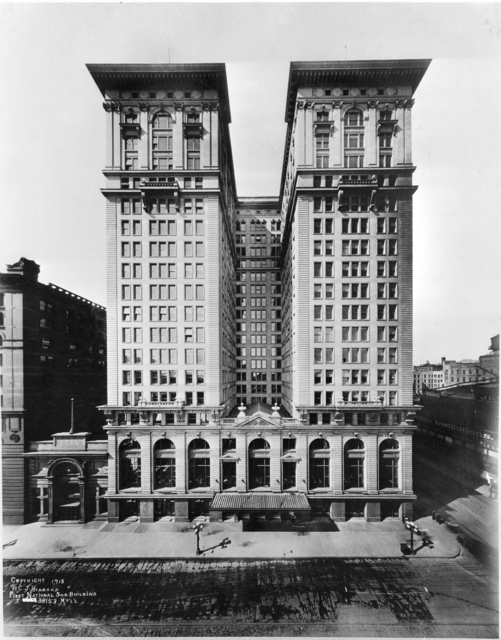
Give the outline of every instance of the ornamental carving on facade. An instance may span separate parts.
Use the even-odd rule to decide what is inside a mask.
[[[338,109],[340,109],[343,105],[343,101],[341,100],[334,100],[332,103],[333,108]]]
[[[111,103],[107,102],[104,102],[103,105],[104,110],[108,112],[112,111],[111,110]]]
[[[147,112],[149,109],[150,105],[146,102],[139,102],[138,104],[138,108],[143,112]]]
[[[121,105],[120,103],[116,103],[112,102],[110,103],[111,107],[111,110],[114,111],[121,111]]]
[[[175,102],[174,105],[175,110],[180,111],[182,111],[184,107],[184,103],[182,102]]]

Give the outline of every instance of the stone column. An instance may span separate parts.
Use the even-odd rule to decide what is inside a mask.
[[[333,101],[333,117],[334,123],[333,127],[334,131],[331,140],[331,148],[330,157],[331,157],[330,166],[338,168],[343,166],[343,155],[342,151],[343,143],[343,130],[341,113],[342,101]]]
[[[140,444],[141,452],[141,493],[151,493],[151,469],[152,465],[151,452],[151,433],[142,433],[137,438],[138,443]]]
[[[108,493],[112,494],[116,494],[118,490],[118,453],[117,432],[109,432],[108,435]]]
[[[210,133],[210,164],[211,168],[219,168],[219,135],[220,137],[219,128],[219,110],[217,104],[211,105],[210,118],[210,126],[211,124]]]
[[[299,492],[306,493],[308,489],[308,450],[306,433],[296,433],[296,454],[299,460],[296,466],[296,485]]]
[[[365,470],[366,480],[365,482],[366,488],[369,494],[378,494],[378,477],[379,455],[379,442],[383,440],[385,436],[381,436],[380,441],[377,435],[364,435],[363,438],[365,445]]]
[[[280,432],[278,433],[273,433],[267,437],[270,444],[270,484],[272,492],[282,492],[281,462],[282,449],[281,434]]]
[[[381,522],[381,507],[380,502],[375,502],[369,501],[366,505],[366,522]]]
[[[176,169],[184,169],[184,144],[185,144],[183,132],[183,103],[175,103],[175,118],[172,123],[173,131],[173,167]]]
[[[79,482],[80,509],[79,523],[80,522],[82,523],[86,521],[86,492],[85,479],[81,479]]]
[[[306,101],[306,109],[304,110],[305,144],[305,166],[314,167],[315,165],[315,152],[313,134],[313,109],[314,101]]]
[[[113,127],[113,120],[114,114],[111,109],[111,104],[108,101],[102,104],[106,112],[106,160],[105,169],[113,169],[113,151],[114,147],[113,142],[113,136],[114,132]]]
[[[343,493],[343,476],[344,470],[343,449],[344,439],[338,435],[333,437],[329,438],[331,449],[331,462],[330,466],[331,474],[331,487],[334,493],[339,495]]]
[[[138,165],[139,169],[149,169],[150,143],[149,116],[149,105],[146,103],[140,103],[140,134],[138,142]]]
[[[373,101],[369,101],[368,106],[368,111],[363,114],[368,116],[368,120],[364,119],[365,125],[365,141],[364,141],[366,152],[366,158],[365,163],[367,167],[378,167],[378,150],[377,127],[377,121],[379,114],[375,107],[375,103]]]
[[[113,134],[112,138],[113,142],[113,157],[112,159],[113,169],[122,169],[122,143],[120,127],[120,113],[121,109],[120,105],[116,104],[112,104],[113,130]]]
[[[345,522],[346,518],[345,513],[345,501],[332,501],[330,509],[330,516],[334,522]]]
[[[238,433],[235,435],[236,439],[236,455],[239,460],[236,465],[236,474],[237,492],[247,492],[247,457],[246,434],[242,433]]]
[[[412,164],[412,150],[411,127],[411,113],[412,101],[407,101],[402,111],[404,119],[403,130],[404,128],[404,156],[403,160],[405,164]]]
[[[404,141],[405,131],[404,110],[402,101],[398,101],[395,110],[397,122],[396,136],[394,139],[394,159],[392,163],[393,166],[404,164]]]

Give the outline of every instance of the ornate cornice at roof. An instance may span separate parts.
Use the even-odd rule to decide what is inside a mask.
[[[290,124],[294,115],[298,86],[312,86],[319,87],[328,85],[357,86],[364,85],[401,84],[410,85],[414,94],[431,61],[428,59],[413,59],[409,60],[381,60],[325,62],[292,62],[290,68],[285,119]]]
[[[183,89],[198,89],[207,90],[214,89],[218,91],[219,99],[225,123],[230,124],[231,116],[225,64],[221,63],[213,64],[86,64],[87,68],[104,96],[106,90],[154,90],[170,88]]]

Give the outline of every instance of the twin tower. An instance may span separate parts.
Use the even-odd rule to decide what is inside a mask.
[[[217,520],[258,518],[313,517],[327,513],[334,521],[358,516],[373,521],[412,513],[412,215],[413,177],[411,119],[414,95],[430,60],[291,63],[285,113],[287,128],[279,197],[239,198],[236,192],[230,135],[231,112],[224,64],[87,65],[104,98],[106,133],[105,195],[106,203],[108,326],[108,400],[106,406],[109,457],[108,516],[111,521],[138,514],[145,522],[166,516],[183,521],[203,514]]]

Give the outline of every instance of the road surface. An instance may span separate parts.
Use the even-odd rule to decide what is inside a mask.
[[[81,560],[9,561],[4,564],[4,636],[309,636],[422,637],[498,637],[498,599],[497,582],[486,567],[475,561],[460,557],[454,560],[420,559],[307,559],[270,561],[248,560],[85,561]]]

